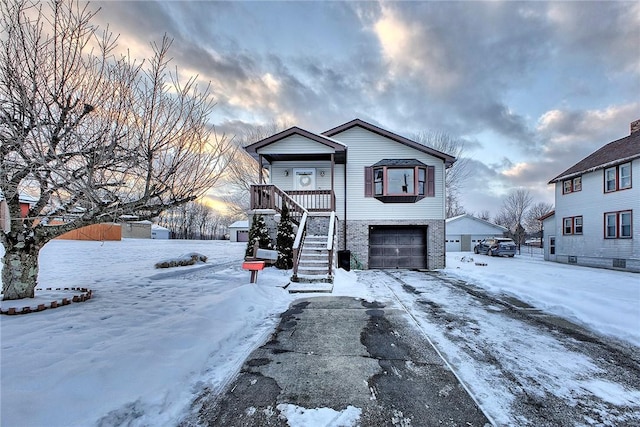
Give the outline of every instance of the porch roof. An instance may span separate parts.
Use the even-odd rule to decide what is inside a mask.
[[[326,136],[316,134],[294,126],[288,129],[245,147],[245,150],[254,158],[258,160],[261,154],[259,150],[269,145],[293,135],[298,135],[328,147],[333,151],[335,163],[344,163],[346,160],[346,155],[347,149],[346,145],[336,140]],[[271,163],[275,160],[327,160],[331,158],[331,153],[318,153],[306,152],[297,154],[287,153],[276,153],[262,154],[262,157]]]

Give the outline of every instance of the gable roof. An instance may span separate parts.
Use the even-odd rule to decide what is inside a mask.
[[[625,137],[609,143],[583,159],[551,180],[550,179],[549,184],[555,183],[562,180],[607,167],[634,159],[640,158],[640,131],[636,131]]]
[[[333,128],[322,133],[325,136],[331,137],[352,128],[357,126],[387,138],[433,156],[441,159],[445,162],[445,166],[448,167],[452,166],[456,159],[455,157],[439,151],[391,132],[359,119],[355,119],[351,121]]]
[[[257,151],[262,148],[293,135],[298,135],[309,139],[334,149],[337,154],[339,153],[344,154],[347,149],[346,145],[336,140],[326,136],[316,134],[295,126],[281,132],[249,145],[244,148],[252,157],[258,159],[259,155]]]
[[[463,214],[446,219],[444,223],[449,224],[454,223],[466,218],[467,219],[486,225],[493,227],[502,231],[506,231],[509,230],[505,227],[480,218],[475,217],[469,214]]]

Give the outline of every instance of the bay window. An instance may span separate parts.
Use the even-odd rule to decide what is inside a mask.
[[[415,202],[425,197],[435,197],[435,167],[427,165],[415,159],[385,159],[365,169],[365,197],[374,197],[385,203],[408,203]]]

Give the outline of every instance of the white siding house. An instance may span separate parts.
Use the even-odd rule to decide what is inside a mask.
[[[261,172],[258,184],[252,187],[251,212],[265,214],[270,209],[278,210],[279,201],[290,197],[303,207],[313,219],[312,234],[320,233],[318,224],[332,212],[337,216],[337,232],[338,248],[349,252],[354,265],[363,268],[412,268],[435,269],[445,267],[444,231],[445,227],[445,170],[453,164],[456,158],[361,120],[357,119],[319,134],[294,127],[246,147],[247,151],[269,172],[269,182],[264,182],[266,174]]]
[[[468,214],[465,214],[446,219],[446,252],[471,251],[476,244],[484,239],[495,237],[502,237],[507,230],[505,227],[480,219]]]
[[[619,269],[640,272],[640,196],[640,120],[631,123],[630,135],[610,143],[583,159],[553,179],[548,183],[555,184],[555,213],[543,219],[545,246],[545,259],[559,262],[598,267]]]

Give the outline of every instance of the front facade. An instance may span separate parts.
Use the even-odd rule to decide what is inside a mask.
[[[496,237],[502,237],[508,228],[475,217],[468,214],[464,214],[446,219],[446,252],[463,252],[472,251],[475,245],[485,239]]]
[[[542,218],[545,243],[545,259],[565,263],[640,272],[640,175],[640,120],[631,123],[631,131],[629,136],[610,143],[585,158],[550,181],[550,184],[555,184],[555,213]]]
[[[436,269],[445,267],[445,170],[456,160],[450,156],[363,121],[356,119],[318,135],[298,128],[292,128],[247,147],[247,151],[260,162],[261,183],[268,174],[269,185],[273,185],[301,204],[316,227],[320,227],[321,218],[334,213],[337,249],[349,251],[352,264],[357,268],[407,268]],[[252,194],[252,209],[270,208],[264,205]]]

